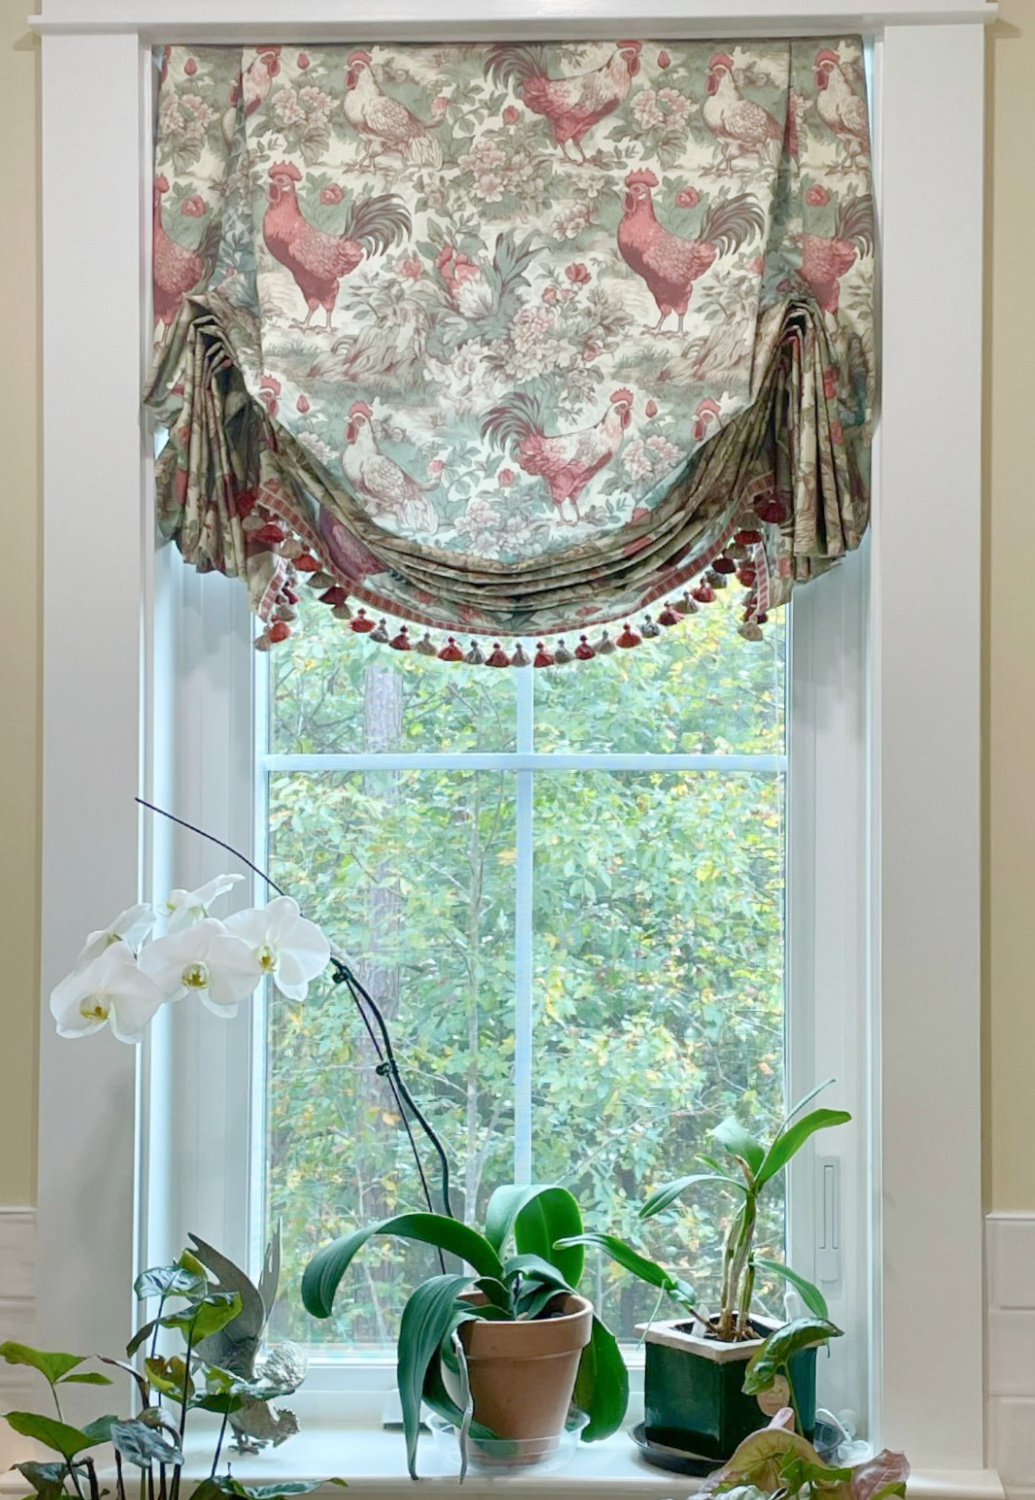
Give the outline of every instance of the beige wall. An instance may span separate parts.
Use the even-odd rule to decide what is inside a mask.
[[[32,1202],[36,1191],[34,1165],[38,916],[39,690],[39,485],[37,145],[38,131],[36,100],[38,50],[25,25],[27,0],[0,0],[0,138],[4,185],[0,219],[0,315],[4,321],[0,350],[0,532],[3,560],[0,588],[0,1205]]]
[[[1030,0],[1000,0],[1001,18],[989,35],[991,181],[989,199],[987,466],[986,515],[991,557],[987,572],[987,932],[986,1159],[991,1207],[1035,1210],[1035,797],[1028,787],[1035,750],[1035,623],[1029,601],[1035,550],[1035,311],[1031,272],[1035,242],[1035,7]],[[2,496],[4,575],[0,596],[0,649],[3,714],[0,725],[0,1204],[30,1202],[34,1193],[33,1143],[38,917],[39,588],[36,153],[36,51],[24,24],[28,0],[0,0],[0,141],[3,147],[4,202],[0,214],[0,302],[4,324],[0,372],[0,492]],[[982,581],[963,572],[957,586],[979,588]],[[960,204],[960,213],[979,212],[978,205]],[[951,247],[932,247],[931,254],[951,253]]]

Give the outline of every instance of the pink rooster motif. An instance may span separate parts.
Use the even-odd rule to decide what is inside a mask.
[[[679,333],[683,332],[684,321],[695,281],[703,275],[719,256],[740,248],[752,235],[763,231],[766,219],[759,205],[748,193],[714,201],[706,210],[698,237],[690,240],[670,232],[656,218],[651,191],[658,186],[658,177],[649,169],[636,169],[627,175],[623,217],[618,228],[618,247],[627,264],[646,281],[661,314],[652,332],[659,333],[669,313],[676,313]]]
[[[525,392],[515,392],[489,411],[482,425],[482,434],[500,448],[512,447],[518,464],[527,474],[545,479],[551,499],[558,508],[559,517],[563,524],[576,524],[580,522],[579,500],[589,481],[616,457],[631,421],[633,398],[632,391],[622,387],[611,394],[609,406],[600,420],[591,426],[568,433],[550,436],[545,433],[543,412],[539,402]],[[573,513],[570,520],[564,512],[567,504]]]
[[[280,162],[269,167],[270,182],[268,205],[263,222],[263,236],[270,254],[290,271],[308,306],[306,319],[293,325],[307,331],[317,307],[326,311],[325,332],[333,332],[332,319],[341,279],[353,271],[367,255],[384,251],[411,231],[411,219],[401,200],[390,193],[354,199],[349,206],[343,232],[337,236],[322,231],[305,218],[298,203],[296,185],[303,179],[300,169],[294,163]]]
[[[840,280],[854,265],[860,253],[872,254],[874,238],[873,198],[867,194],[848,197],[838,208],[833,236],[802,235],[801,273],[824,312],[834,314],[838,312],[840,297]]]
[[[642,41],[620,41],[604,66],[578,74],[559,78],[551,78],[548,71],[548,48],[539,44],[503,44],[492,47],[488,55],[486,70],[491,79],[504,87],[513,84],[517,95],[533,113],[543,116],[550,122],[555,140],[566,160],[585,164],[587,160],[581,141],[594,125],[618,108],[629,94],[633,77],[639,72]],[[568,151],[569,142],[578,154],[573,158]]]
[[[401,531],[425,537],[432,535],[438,530],[438,514],[427,497],[427,492],[438,488],[438,479],[422,486],[392,458],[380,451],[373,430],[373,410],[365,401],[356,401],[349,409],[342,465],[344,473],[356,494],[366,499],[370,515],[375,519],[385,518],[394,522]]]
[[[735,162],[746,156],[753,156],[760,164],[781,147],[784,129],[764,107],[744,97],[737,81],[734,61],[727,53],[718,53],[710,61],[707,82],[707,96],[701,113],[704,123],[719,143],[723,153],[722,167],[728,174],[733,172]]]

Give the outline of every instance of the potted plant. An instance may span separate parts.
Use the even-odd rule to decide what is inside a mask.
[[[745,1500],[791,1500],[803,1493],[826,1500],[888,1500],[891,1496],[905,1497],[910,1467],[904,1454],[885,1450],[851,1469],[829,1466],[807,1440],[793,1430],[793,1412],[786,1408],[775,1415],[769,1427],[745,1438],[725,1466],[711,1475],[697,1493],[703,1498],[735,1491]]]
[[[427,1244],[463,1262],[470,1270],[431,1276],[411,1293],[403,1313],[398,1336],[398,1376],[409,1471],[415,1479],[422,1401],[459,1430],[462,1473],[466,1468],[468,1444],[514,1442],[511,1463],[536,1462],[562,1434],[572,1400],[589,1418],[582,1437],[589,1442],[611,1435],[622,1422],[628,1399],[627,1373],[616,1342],[577,1290],[583,1270],[582,1221],[578,1203],[566,1189],[554,1186],[500,1186],[490,1198],[483,1232],[443,1215],[415,1211],[389,1218],[325,1246],[308,1264],[302,1280],[302,1302],[314,1317],[330,1317],[336,1290],[357,1252],[373,1235],[390,1235]]]
[[[131,1375],[139,1401],[136,1414],[123,1419],[107,1414],[78,1428],[67,1420],[61,1397],[71,1386],[112,1386],[112,1380],[100,1371],[83,1369],[85,1356],[39,1350],[11,1341],[0,1344],[0,1357],[9,1364],[33,1367],[48,1382],[54,1414],[10,1411],[2,1417],[16,1433],[40,1443],[56,1456],[46,1462],[26,1461],[14,1466],[30,1485],[36,1500],[101,1500],[110,1492],[102,1486],[94,1450],[110,1443],[115,1450],[115,1500],[146,1493],[150,1500],[180,1500],[189,1413],[202,1409],[221,1418],[208,1473],[193,1488],[190,1500],[287,1500],[319,1488],[323,1480],[252,1487],[235,1480],[226,1461],[220,1466],[228,1426],[246,1417],[244,1428],[233,1428],[238,1448],[254,1451],[254,1436],[261,1414],[278,1426],[267,1401],[295,1390],[305,1373],[301,1352],[280,1344],[265,1362],[259,1354],[260,1327],[256,1322],[257,1290],[239,1268],[202,1241],[194,1241],[200,1256],[186,1249],[176,1263],[143,1271],[134,1285],[139,1300],[157,1300],[157,1315],[140,1326],[126,1348],[126,1359],[99,1358]],[[178,1334],[184,1345],[183,1353],[161,1353],[159,1343],[170,1332]],[[229,1364],[246,1367],[248,1373],[213,1362],[212,1350],[223,1350]],[[140,1470],[139,1485],[127,1483],[124,1466]],[[276,1256],[268,1250],[266,1280]],[[215,1280],[201,1258],[214,1263]],[[131,1362],[140,1352],[140,1366]]]
[[[723,1460],[776,1409],[792,1403],[801,1431],[810,1436],[814,1428],[816,1346],[841,1332],[830,1321],[821,1291],[782,1263],[755,1255],[754,1240],[760,1198],[817,1130],[849,1122],[848,1112],[819,1108],[798,1119],[801,1110],[818,1094],[816,1088],[789,1113],[767,1145],[758,1140],[734,1117],[727,1118],[710,1133],[736,1171],[712,1157],[699,1158],[708,1170],[688,1175],[657,1189],[638,1212],[643,1221],[664,1212],[685,1192],[704,1182],[717,1182],[736,1196],[736,1207],[723,1240],[720,1306],[714,1317],[696,1310],[693,1288],[613,1235],[591,1233],[565,1238],[560,1246],[594,1245],[647,1283],[667,1293],[684,1310],[683,1318],[642,1326],[646,1341],[645,1422],[648,1437],[704,1458]],[[759,1272],[786,1280],[801,1297],[811,1316],[784,1325],[753,1310],[756,1277]]]

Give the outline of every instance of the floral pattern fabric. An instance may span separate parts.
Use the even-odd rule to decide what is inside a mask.
[[[147,398],[171,435],[157,467],[160,528],[196,566],[246,578],[269,644],[290,632],[301,577],[358,630],[382,610],[440,632],[530,636],[584,629],[639,612],[669,624],[674,593],[689,610],[735,574],[744,587],[745,635],[804,581],[859,544],[869,518],[868,456],[874,407],[874,242],[867,113],[859,39],[790,42],[616,43],[165,49],[161,55],[154,200],[155,367]]]

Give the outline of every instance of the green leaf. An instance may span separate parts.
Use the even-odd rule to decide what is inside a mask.
[[[781,1278],[790,1284],[799,1294],[808,1310],[820,1319],[827,1319],[829,1315],[828,1305],[819,1288],[794,1271],[784,1263],[757,1256],[755,1262],[756,1269]]]
[[[84,1363],[86,1357],[54,1352],[39,1351],[29,1346],[11,1341],[0,1344],[0,1357],[10,1364],[28,1366],[42,1373],[52,1386],[66,1378],[69,1372]]]
[[[102,1361],[127,1373],[133,1378],[136,1384],[142,1406],[147,1406],[149,1399],[148,1382],[136,1367],[130,1361],[104,1356],[98,1356]]]
[[[685,1282],[673,1276],[661,1266],[642,1255],[616,1236],[594,1232],[590,1232],[563,1243],[578,1243],[600,1249],[619,1265],[645,1282],[664,1291],[688,1308],[694,1297],[693,1289]]]
[[[339,1478],[330,1478],[305,1481],[287,1481],[279,1484],[259,1485],[246,1485],[236,1480],[231,1481],[232,1486],[231,1493],[246,1500],[286,1500],[290,1497],[308,1494],[319,1488],[324,1484],[332,1484],[347,1488],[346,1480]]]
[[[194,1386],[192,1378],[188,1377],[184,1359],[180,1356],[170,1357],[156,1356],[145,1360],[145,1371],[153,1387],[163,1394],[172,1396],[179,1400],[184,1391],[184,1381],[187,1376],[187,1393],[188,1399],[194,1394]]]
[[[573,1397],[574,1405],[589,1415],[590,1421],[582,1435],[585,1442],[598,1441],[611,1435],[620,1427],[627,1408],[629,1391],[628,1373],[615,1338],[594,1314],[591,1339],[581,1356]]]
[[[469,1304],[458,1303],[460,1293],[470,1284],[468,1276],[438,1275],[428,1279],[412,1293],[404,1309],[399,1329],[397,1370],[399,1395],[402,1408],[408,1467],[411,1478],[417,1479],[416,1462],[422,1395],[429,1364],[438,1357],[439,1346],[449,1337],[460,1322],[478,1316]]]
[[[499,1256],[489,1241],[475,1230],[453,1219],[441,1215],[419,1212],[413,1212],[390,1218],[335,1241],[318,1252],[306,1267],[301,1286],[303,1304],[312,1316],[322,1318],[331,1316],[335,1292],[356,1253],[374,1235],[385,1234],[429,1244],[458,1257],[472,1267],[478,1275],[502,1278],[503,1268]]]
[[[64,1487],[65,1480],[70,1471],[66,1463],[48,1462],[44,1463],[27,1461],[13,1466],[29,1481],[40,1500],[55,1500],[66,1493]]]
[[[580,1246],[558,1250],[554,1248],[557,1241],[580,1234],[583,1228],[582,1218],[577,1201],[567,1189],[554,1186],[533,1186],[525,1190],[527,1196],[514,1215],[513,1232],[515,1247],[519,1255],[535,1254],[556,1267],[573,1290],[578,1287],[584,1267],[584,1249]]]
[[[59,1383],[77,1383],[108,1386],[113,1383],[110,1378],[99,1372],[83,1372],[66,1375]]]
[[[107,1440],[107,1436],[92,1437],[89,1429],[79,1429],[51,1418],[31,1413],[15,1411],[5,1414],[4,1418],[15,1432],[38,1441],[70,1461],[78,1452]]]
[[[157,1297],[180,1296],[192,1298],[207,1293],[209,1284],[204,1268],[196,1262],[198,1269],[193,1269],[180,1263],[148,1269],[139,1275],[134,1283],[134,1290],[139,1301]]]
[[[756,1395],[771,1388],[778,1374],[785,1370],[793,1356],[804,1349],[842,1335],[842,1330],[824,1318],[802,1318],[794,1320],[771,1333],[748,1362],[743,1383],[744,1394]]]
[[[159,1327],[159,1321],[154,1319],[141,1326],[131,1338],[126,1347],[126,1355],[129,1360],[154,1332]]]
[[[119,1419],[113,1415],[107,1415],[96,1419],[83,1426],[82,1433],[89,1440],[85,1446],[94,1446],[111,1441],[110,1435],[114,1425]]]
[[[656,1190],[650,1196],[638,1212],[638,1217],[643,1220],[652,1217],[668,1208],[687,1188],[702,1182],[720,1182],[741,1192],[746,1194],[746,1185],[737,1178],[723,1173],[697,1173],[680,1178]]]
[[[803,1436],[785,1429],[769,1427],[756,1431],[743,1440],[727,1463],[707,1478],[699,1493],[702,1497],[743,1486],[750,1486],[770,1496],[782,1488],[784,1467],[790,1459],[799,1458],[809,1462],[822,1463],[820,1456]]]
[[[217,1293],[209,1294],[202,1302],[193,1303],[180,1311],[165,1316],[160,1320],[161,1326],[178,1330],[195,1345],[218,1332],[234,1320],[242,1310],[242,1299],[239,1293]]]
[[[753,1177],[757,1177],[766,1155],[765,1147],[743,1127],[735,1117],[729,1116],[711,1131],[711,1135],[724,1149],[730,1155],[746,1164]]]
[[[782,1170],[809,1138],[819,1130],[847,1123],[851,1120],[851,1115],[846,1111],[819,1109],[807,1115],[776,1137],[769,1149],[756,1176],[756,1185],[760,1187]]]
[[[151,1426],[139,1420],[116,1422],[111,1427],[111,1441],[122,1458],[142,1469],[149,1467],[152,1463],[179,1464],[183,1463],[183,1453],[177,1438],[164,1428]]]
[[[802,1097],[790,1110],[785,1117],[778,1134],[782,1134],[789,1124],[800,1112],[803,1108],[836,1080],[831,1076],[817,1085]]]

